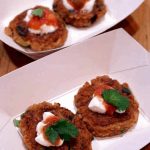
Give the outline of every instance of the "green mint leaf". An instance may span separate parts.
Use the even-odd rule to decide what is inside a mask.
[[[20,120],[14,119],[13,122],[15,127],[19,127]]]
[[[119,111],[123,111],[127,109],[128,108],[130,103],[127,97],[122,96],[121,95],[120,100],[118,103],[118,109]]]
[[[42,8],[38,8],[36,10],[35,8],[32,12],[32,15],[39,17],[42,17],[44,13],[44,12]]]
[[[58,135],[57,131],[56,131],[51,127],[49,127],[47,128],[45,133],[48,138],[52,143],[53,145],[57,139],[59,135]]]
[[[102,94],[103,97],[105,101],[114,106],[118,108],[117,109],[120,111],[123,111],[127,109],[129,106],[129,101],[127,97],[121,95],[118,91],[114,89],[109,89],[111,90],[104,90]]]
[[[71,123],[66,120],[62,119],[58,121],[53,127],[59,134],[63,139],[68,141],[69,140],[71,139],[69,138],[74,138],[78,135],[78,131],[74,124]]]
[[[72,137],[70,135],[66,134],[60,134],[60,136],[63,140],[64,138],[64,141],[70,141],[70,140]]]
[[[54,144],[58,137],[58,136],[63,139],[65,140],[63,141],[70,141],[71,138],[75,138],[78,134],[78,129],[75,127],[76,126],[66,120],[62,119],[58,121],[53,125],[47,128],[45,133],[49,140]]]

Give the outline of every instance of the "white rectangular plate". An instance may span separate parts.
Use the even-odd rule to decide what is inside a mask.
[[[107,138],[94,138],[94,140],[92,142],[92,150],[96,150],[100,149],[102,150],[106,150],[110,148],[115,147],[115,150],[120,150],[120,145],[122,150],[127,150],[126,141],[129,141],[129,139],[133,141],[138,136],[136,135],[140,135],[140,136],[138,140],[143,138],[144,136],[145,138],[145,131],[148,131],[150,128],[150,121],[148,117],[146,116],[142,110],[141,108],[139,116],[138,121],[135,127],[134,127],[127,132],[121,135],[113,137]],[[77,93],[80,87],[78,87],[59,96],[54,98],[54,99],[48,101],[48,102],[53,103],[60,103],[62,107],[68,108],[70,110],[74,113],[76,113],[76,108],[74,104],[74,97]],[[133,147],[132,146],[132,150],[134,150],[142,148],[145,144],[145,142],[143,145],[143,141],[140,141],[140,143],[135,143]],[[13,118],[18,119],[20,118],[20,115],[19,114],[18,116]],[[16,128],[20,135],[22,135],[21,134],[18,128],[16,126]],[[22,146],[22,150],[24,147],[25,146]],[[131,149],[130,146],[129,148]],[[150,137],[150,134],[149,135]]]
[[[135,69],[131,69],[117,73],[111,74],[110,76],[119,81],[123,82],[127,81],[136,96],[139,103],[142,109],[140,109],[140,113],[137,125],[126,133],[120,136],[118,136],[111,138],[105,138],[103,139],[95,138],[93,142],[92,143],[93,150],[102,149],[102,150],[106,150],[110,147],[112,148],[110,149],[120,150],[120,146],[122,150],[130,149],[135,150],[136,150],[141,148],[148,143],[149,143],[150,139],[150,123],[149,119],[146,115],[150,116],[149,107],[149,101],[150,95],[149,97],[150,84],[147,82],[149,73],[150,73],[150,66],[146,66],[144,67],[140,67]],[[16,134],[15,128],[12,121],[14,119],[12,119],[3,127],[5,128],[1,129],[0,135],[0,139],[1,143],[0,148],[3,150],[7,150],[16,145],[17,145],[17,148],[22,150],[25,149],[20,137]],[[65,107],[69,109],[73,112],[75,113],[76,109],[73,102],[74,98],[79,88],[78,86],[77,88],[76,88],[65,93],[50,100],[49,102],[53,102],[51,103],[57,102],[61,104],[61,106]],[[14,118],[18,118],[18,115],[17,117]],[[136,138],[136,143],[135,141]]]
[[[91,27],[90,28],[80,29],[75,28],[70,26],[67,27],[69,32],[67,40],[63,47],[61,47],[61,49],[65,47],[70,46],[73,44],[81,42],[86,39],[87,39],[104,31],[108,29],[116,24],[122,20],[134,11],[144,0],[133,0],[135,1],[127,0],[118,0],[120,1],[112,0],[105,0],[105,2],[108,8],[108,10],[105,16]],[[46,55],[50,53],[52,51],[38,52],[34,52],[29,49],[26,49],[20,46],[14,42],[11,38],[4,34],[4,29],[15,16],[21,12],[29,8],[33,7],[37,5],[43,5],[52,8],[52,6],[53,0],[23,0],[21,1],[17,0],[13,0],[13,2],[11,2],[11,5],[9,0],[1,0],[0,11],[0,21],[1,19],[0,26],[0,39],[5,43],[19,51],[35,59],[39,58]]]

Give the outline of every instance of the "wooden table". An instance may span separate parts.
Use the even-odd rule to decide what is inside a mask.
[[[123,28],[134,38],[146,49],[149,51],[150,51],[150,0],[145,0],[145,2],[132,14],[120,23],[111,29],[108,30],[110,30],[120,28],[120,27]],[[0,76],[4,75],[16,69],[33,61],[33,60],[14,50],[8,46],[0,42]],[[144,148],[142,149],[145,150],[150,150],[150,144]]]

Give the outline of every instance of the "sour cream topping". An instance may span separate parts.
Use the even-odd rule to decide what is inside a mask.
[[[103,114],[107,114],[105,113],[112,114],[114,112],[116,112],[120,114],[124,113],[126,111],[120,111],[113,106],[109,104],[106,102],[105,101],[102,96],[102,92],[103,90],[102,91],[103,88],[105,89],[112,89],[112,88],[108,86],[105,86],[100,89],[98,89],[95,93],[97,94],[93,94],[93,97],[88,106],[88,107],[91,111]]]
[[[36,30],[31,28],[27,29],[32,33],[37,34],[45,34],[54,32],[57,28],[55,26],[43,24],[40,28],[41,29]]]
[[[82,7],[81,11],[91,12],[94,6],[96,0],[87,0],[89,1],[85,2],[84,6]],[[65,7],[66,8],[69,10],[75,10],[75,8],[67,1],[69,0],[62,0],[63,4]]]
[[[56,31],[58,27],[53,25],[42,24],[39,29],[36,29],[28,28],[29,32],[35,34],[41,34],[41,35],[54,32]],[[28,10],[26,15],[24,19],[25,22],[29,23],[33,16],[32,13],[33,10],[31,9],[29,10]]]
[[[28,10],[26,15],[24,19],[25,22],[29,22],[33,16],[32,13],[33,10],[29,9],[31,10]]]
[[[102,97],[94,96],[90,103],[89,102],[89,106],[88,106],[90,110],[94,111],[92,112],[97,112],[103,114],[105,114],[107,110],[106,109],[105,105],[103,104],[103,100],[104,101]]]
[[[85,3],[84,7],[82,8],[83,12],[84,10],[90,12],[92,11],[95,3],[95,0],[89,0],[89,1]]]
[[[67,0],[62,0],[63,4],[65,7],[66,8],[69,10],[74,10],[74,8],[70,3],[69,4]]]
[[[43,128],[44,130],[44,128],[47,124],[47,120],[51,119],[49,118],[57,117],[55,115],[49,112],[44,112],[43,115],[43,120],[37,124],[36,128],[37,136],[35,137],[35,141],[41,145],[48,147],[51,146],[61,146],[63,143],[65,141],[60,138],[58,140],[56,145],[52,144],[50,141],[45,138],[45,134]]]

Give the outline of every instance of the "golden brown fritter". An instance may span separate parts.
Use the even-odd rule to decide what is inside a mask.
[[[43,146],[42,146],[35,141],[35,138],[37,134],[36,131],[36,127],[39,122],[43,119],[43,113],[46,112],[50,112],[59,117],[62,118],[66,119],[70,121],[73,119],[74,115],[72,112],[67,109],[60,107],[61,106],[57,103],[56,102],[53,106],[52,104],[47,102],[42,102],[44,103],[35,104],[29,107],[25,113],[22,116],[19,126],[21,133],[23,137],[23,140],[26,146],[29,150],[44,150],[47,148]],[[55,147],[56,150],[68,150],[68,146],[65,144],[63,144],[63,145],[59,147]],[[52,147],[51,149],[53,149]]]
[[[27,110],[22,116],[19,126],[22,136],[23,136],[23,140],[27,148],[27,149],[32,150],[49,150],[47,149],[54,150],[84,150],[81,148],[85,148],[87,150],[91,150],[91,146],[92,136],[87,129],[85,125],[82,121],[82,119],[79,115],[75,116],[72,112],[65,108],[61,107],[60,106],[57,102],[53,105],[50,103],[46,102],[42,102],[42,103],[31,105]],[[43,113],[46,112],[50,112],[59,117],[62,118],[66,119],[73,123],[78,129],[79,133],[77,138],[71,140],[71,142],[64,142],[64,144],[62,146],[58,147],[46,147],[42,146],[35,141],[36,134],[36,127],[39,122],[43,119]],[[88,144],[88,145],[85,144],[89,143]]]
[[[87,82],[80,89],[75,97],[75,104],[77,108],[78,113],[83,117],[83,121],[84,121],[88,129],[93,135],[93,136],[100,137],[105,137],[117,135],[122,133],[126,131],[130,128],[135,125],[138,119],[139,112],[138,108],[138,104],[135,99],[133,95],[130,91],[127,83],[120,84],[117,80],[112,79],[107,76],[103,76],[95,78],[91,82],[91,84]],[[92,99],[94,91],[101,85],[107,85],[116,89],[123,95],[127,97],[130,101],[130,105],[126,112],[121,114],[115,113],[113,115],[103,114],[97,113],[90,110],[89,110],[88,106],[90,102]]]
[[[78,137],[76,139],[72,140],[70,146],[71,144],[71,150],[92,150],[91,141],[93,140],[93,136],[92,135],[88,130],[86,127],[86,126],[82,120],[82,119],[81,115],[76,114],[72,122],[78,129],[79,133]]]
[[[53,9],[55,12],[59,14],[62,19],[63,19],[66,24],[69,24],[76,27],[88,27],[90,26],[100,18],[106,13],[106,7],[103,1],[104,0],[96,0],[95,4],[92,11],[90,12],[76,11],[68,10],[63,4],[62,0],[54,0]],[[82,0],[77,0],[79,1],[74,1],[74,4],[75,2],[80,4]]]
[[[32,50],[37,51],[41,51],[48,50],[56,48],[63,46],[65,41],[66,41],[68,32],[65,26],[65,25],[61,19],[58,15],[51,11],[46,7],[41,6],[37,6],[31,9],[41,8],[46,9],[47,9],[55,15],[58,21],[58,29],[55,31],[54,32],[40,35],[41,34],[35,34],[28,31],[28,27],[27,22],[24,21],[24,19],[26,15],[28,10],[25,11],[18,15],[10,22],[8,27],[5,28],[5,33],[12,38],[15,42],[24,47],[30,47]]]

